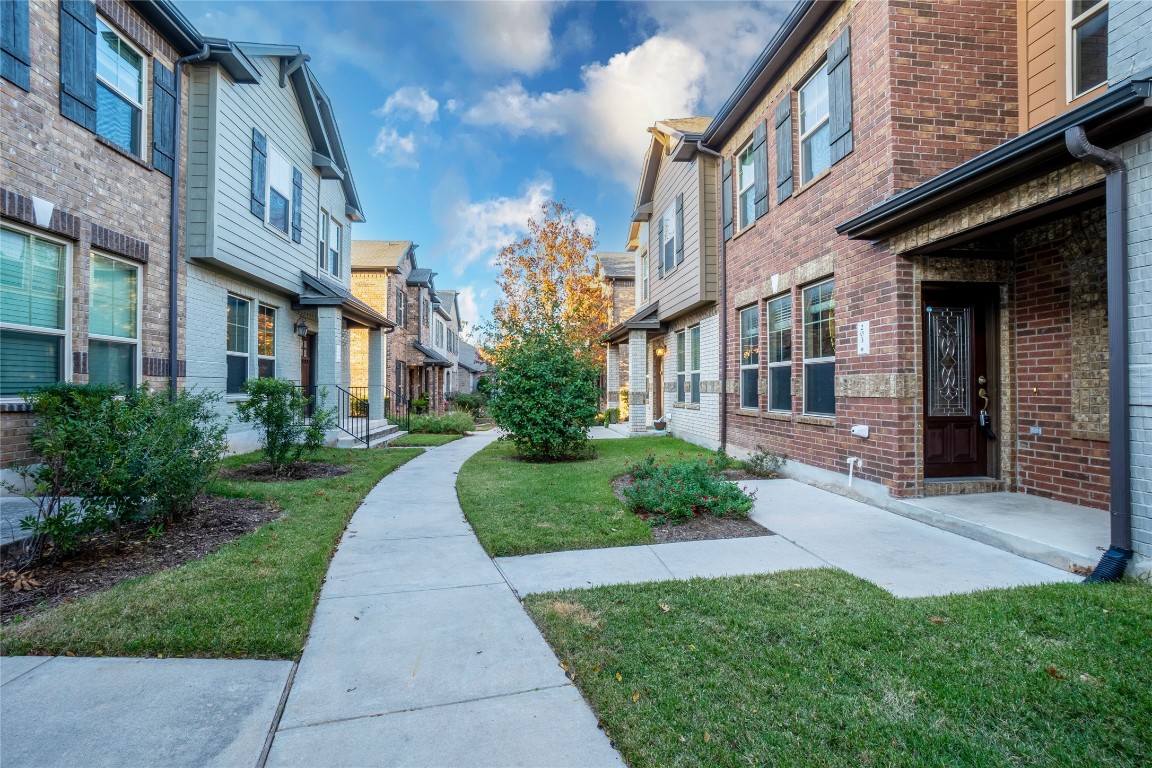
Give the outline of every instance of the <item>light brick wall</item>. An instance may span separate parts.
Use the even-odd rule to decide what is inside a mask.
[[[704,311],[691,314],[670,323],[669,332],[661,339],[667,351],[664,364],[663,382],[657,383],[663,387],[664,409],[670,434],[690,442],[713,449],[720,446],[719,321],[718,309],[713,307]],[[675,333],[698,324],[700,327],[700,361],[701,395],[699,404],[692,403],[686,391],[686,403],[676,403],[677,363]]]
[[[1108,8],[1108,37],[1109,47],[1108,66],[1109,84],[1115,84],[1152,68],[1152,47],[1149,43],[1149,31],[1152,27],[1152,3],[1147,0],[1110,0]]]
[[[356,297],[385,316],[392,317],[389,313],[389,274],[384,271],[358,271],[351,273],[351,290]],[[351,348],[350,373],[352,387],[367,387],[369,379],[369,333],[367,329],[357,327],[350,330]],[[384,382],[389,382],[394,376],[389,374],[386,358],[382,363],[385,368]]]
[[[648,373],[649,369],[647,332],[634,330],[629,332],[629,339],[627,347],[628,361],[629,423],[631,432],[646,432],[651,421],[651,412],[647,397]]]

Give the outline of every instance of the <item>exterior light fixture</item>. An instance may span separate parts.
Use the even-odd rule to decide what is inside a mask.
[[[307,336],[309,331],[308,325],[306,323],[303,319],[299,317],[293,327],[294,331],[299,337],[303,338]]]

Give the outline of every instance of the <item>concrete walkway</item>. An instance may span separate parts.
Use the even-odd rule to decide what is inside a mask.
[[[620,583],[728,575],[769,573],[793,568],[837,567],[870,581],[899,597],[916,597],[1080,579],[1070,573],[794,480],[744,481],[743,486],[758,492],[752,518],[778,536],[563,552],[497,559],[498,566],[519,594]]]
[[[307,643],[269,754],[268,766],[600,766],[623,765],[580,693],[565,676],[555,656],[465,522],[455,492],[456,473],[466,459],[498,437],[490,431],[430,451],[389,475],[369,494],[353,518],[330,567]]]

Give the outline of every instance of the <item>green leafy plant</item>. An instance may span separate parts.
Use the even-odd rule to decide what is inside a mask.
[[[458,393],[451,401],[452,407],[457,410],[467,412],[475,418],[482,418],[484,414],[484,410],[488,402],[487,396],[481,392],[471,392],[469,393]]]
[[[463,412],[453,412],[448,414],[438,415],[415,415],[411,417],[408,431],[412,433],[451,434],[463,435],[475,428],[475,421],[470,414]]]
[[[419,397],[412,400],[410,404],[411,412],[414,414],[427,414],[429,407],[430,397],[428,392],[422,392]]]
[[[608,426],[617,423],[619,420],[620,412],[618,408],[607,408],[604,413],[604,426]]]
[[[787,460],[785,455],[776,453],[759,444],[756,449],[744,463],[748,472],[758,477],[774,477],[779,475]]]
[[[244,391],[249,397],[236,407],[240,421],[255,423],[260,434],[264,457],[276,473],[285,474],[292,465],[322,448],[326,432],[335,426],[334,410],[316,407],[306,425],[304,417],[312,399],[292,381],[274,378],[254,378],[245,382]],[[322,386],[315,400],[321,403],[326,399],[326,390]]]
[[[754,505],[754,496],[742,490],[739,486],[720,477],[715,461],[699,459],[659,462],[652,455],[628,468],[634,479],[634,485],[624,491],[630,509],[639,514],[651,514],[662,520],[677,523],[686,521],[698,514],[707,514],[719,517],[746,517]]]

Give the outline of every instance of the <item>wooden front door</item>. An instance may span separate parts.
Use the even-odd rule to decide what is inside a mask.
[[[991,476],[989,446],[994,440],[992,388],[997,379],[991,369],[987,337],[994,307],[993,293],[983,285],[924,286],[923,290],[924,478],[954,478]]]
[[[651,385],[652,395],[652,417],[653,421],[657,421],[663,418],[663,371],[664,355],[653,355],[653,364]]]
[[[307,415],[311,416],[314,409],[315,366],[316,356],[316,345],[317,335],[310,333],[302,339],[301,350],[300,383],[309,397],[309,402],[307,408]]]

